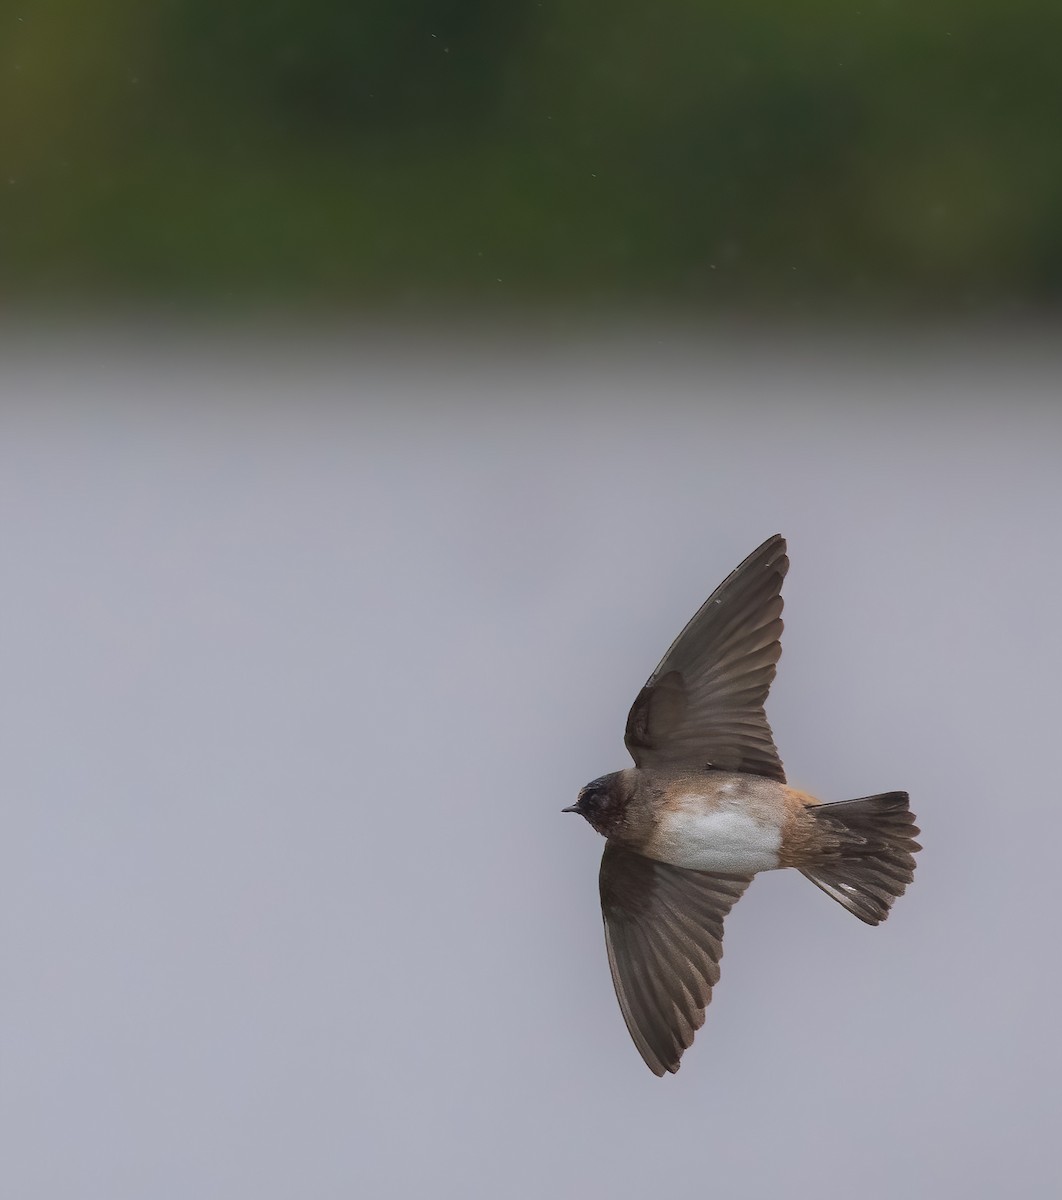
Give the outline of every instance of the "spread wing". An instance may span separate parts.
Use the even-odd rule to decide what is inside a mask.
[[[628,717],[624,742],[639,768],[686,766],[756,774],[785,782],[785,775],[763,708],[781,652],[782,610],[781,586],[789,565],[784,538],[776,534],[759,547],[719,586],[681,632],[639,694]]]
[[[713,988],[719,978],[724,918],[751,882],[751,876],[725,875],[687,870],[652,860],[609,842],[605,847],[600,872],[600,889],[607,950],[615,990],[627,1027],[646,1064],[658,1076],[678,1070],[682,1053],[692,1043],[696,1030],[702,1025]]]

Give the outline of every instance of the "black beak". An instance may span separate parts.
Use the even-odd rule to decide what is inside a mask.
[[[576,804],[562,809],[562,813],[574,813],[581,814],[581,810],[577,802]]]

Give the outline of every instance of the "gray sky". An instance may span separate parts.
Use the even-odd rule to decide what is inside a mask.
[[[1062,475],[1058,361],[1033,342],[992,345],[981,339],[833,348],[827,341],[703,346],[634,329],[577,343],[392,338],[379,343],[121,339],[25,342],[0,356],[0,636],[2,1013],[0,1028],[0,1189],[23,1200],[389,1197],[725,1195],[833,1199],[1047,1194],[1060,1118],[1058,783]],[[865,927],[792,871],[761,876],[728,920],[723,976],[705,1025],[676,1078],[654,1079],[631,1044],[612,994],[596,898],[601,839],[560,810],[589,778],[626,764],[621,733],[629,704],[671,639],[721,578],[773,531],[789,538],[785,650],[768,710],[790,779],[829,800],[905,787],[925,836],[915,883],[880,929]]]

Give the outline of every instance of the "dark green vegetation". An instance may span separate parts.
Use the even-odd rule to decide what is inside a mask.
[[[353,301],[404,297],[603,300],[643,297],[707,303],[967,307],[1054,303],[1062,292],[1062,8],[1056,0],[761,0],[757,2],[568,0],[6,0],[0,14],[0,288],[7,299],[72,292]]]

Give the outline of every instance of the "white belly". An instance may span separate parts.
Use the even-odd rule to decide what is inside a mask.
[[[670,812],[661,822],[653,839],[650,856],[687,869],[748,874],[778,868],[781,830],[777,824],[752,816],[736,807],[707,808],[707,804],[698,805],[695,796],[677,812]]]

